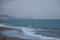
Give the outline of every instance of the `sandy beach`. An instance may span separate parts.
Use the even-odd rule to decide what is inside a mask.
[[[8,37],[4,35],[0,35],[0,40],[25,40],[27,39],[23,39],[14,37]],[[15,30],[12,28],[4,27],[0,27],[0,31],[12,30]]]
[[[1,36],[0,39],[1,40],[26,40],[24,39],[12,37]]]

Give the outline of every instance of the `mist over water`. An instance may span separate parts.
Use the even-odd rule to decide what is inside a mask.
[[[60,19],[60,0],[0,0],[1,5],[0,3],[1,6],[0,9],[1,12],[0,13],[10,15],[16,17],[20,19]]]

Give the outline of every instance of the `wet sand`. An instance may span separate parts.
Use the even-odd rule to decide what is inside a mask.
[[[0,40],[27,40],[25,39],[16,38],[14,37],[15,38],[11,37],[4,37],[6,38],[1,37]]]
[[[4,27],[0,27],[0,31],[10,30],[14,30],[16,28],[12,28]]]
[[[14,37],[10,37],[2,36],[1,35],[0,40],[26,40],[24,39]]]
[[[23,39],[14,37],[8,37],[3,35],[1,36],[0,34],[0,40],[25,40],[27,39]],[[12,28],[4,27],[0,27],[0,31],[12,30],[15,30]]]
[[[0,40],[24,40],[26,39],[14,38],[10,37],[6,37],[4,38],[0,38]]]

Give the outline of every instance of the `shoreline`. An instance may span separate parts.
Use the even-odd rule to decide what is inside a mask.
[[[0,37],[0,40],[25,40],[27,39],[23,39],[15,37],[8,37],[3,35],[3,36]]]
[[[58,40],[60,40],[59,38],[53,38],[55,37],[51,38],[53,37],[48,37],[40,35],[41,36],[37,35],[34,35],[34,34],[29,37],[34,37],[29,39],[34,39],[35,40],[36,37],[38,39],[39,36],[39,40],[44,40],[42,39],[47,40],[45,39],[50,40],[55,40],[53,39]],[[6,39],[11,40],[16,40],[14,39],[19,40],[30,40],[28,39],[27,39],[19,37],[8,37],[4,36],[6,37],[3,36],[1,38],[0,36],[0,40],[8,40]],[[17,30],[18,32],[19,28],[15,28],[14,26],[14,28],[9,26],[10,27],[5,26],[4,28],[4,26],[0,26],[0,31],[7,31],[12,30],[10,31],[15,30]],[[30,29],[25,30],[25,28],[23,28],[25,31],[29,30]],[[30,33],[32,32],[28,32]],[[26,33],[26,34],[27,34],[28,33]],[[13,33],[13,35],[14,35],[14,34]],[[29,35],[30,35],[31,34],[29,34]]]
[[[24,39],[15,37],[8,37],[4,35],[0,35],[0,40],[26,40],[28,39]],[[5,27],[0,26],[0,31],[5,31],[11,30],[15,30],[15,28],[11,28]],[[0,32],[0,33],[1,33],[2,32]]]

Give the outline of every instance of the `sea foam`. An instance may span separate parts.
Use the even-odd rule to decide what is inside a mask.
[[[7,26],[3,24],[0,24],[0,27],[6,27],[11,28],[15,28],[17,30],[12,30],[2,31],[1,33],[4,35],[11,37],[16,37],[25,39],[36,40],[60,40],[60,38],[49,37],[40,35],[36,35],[35,33],[35,29],[30,28],[26,27],[19,27]]]

